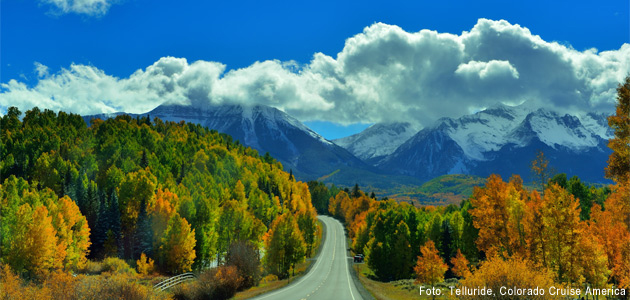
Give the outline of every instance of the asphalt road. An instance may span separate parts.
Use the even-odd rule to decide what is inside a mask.
[[[326,232],[325,237],[321,251],[309,272],[289,285],[280,289],[264,294],[252,299],[261,300],[288,299],[328,300],[339,299],[357,300],[363,299],[359,293],[353,281],[349,272],[349,265],[352,264],[352,258],[347,256],[347,250],[346,239],[342,224],[338,221],[330,217],[324,216],[317,217],[324,223]]]

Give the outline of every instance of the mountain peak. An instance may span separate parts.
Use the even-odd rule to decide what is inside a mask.
[[[379,158],[389,154],[396,150],[396,148],[417,132],[419,127],[408,122],[393,122],[391,123],[377,123],[372,125],[361,132],[347,137],[333,140],[333,142],[349,151],[358,157],[364,160],[370,160]]]

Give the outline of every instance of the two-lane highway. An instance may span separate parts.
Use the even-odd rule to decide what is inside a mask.
[[[306,274],[298,279],[293,283],[285,287],[259,296],[253,299],[260,300],[291,299],[324,300],[339,299],[357,300],[362,299],[353,281],[349,272],[349,259],[347,256],[346,238],[342,224],[338,221],[330,217],[324,216],[317,217],[325,224],[326,233],[321,252],[310,271]]]

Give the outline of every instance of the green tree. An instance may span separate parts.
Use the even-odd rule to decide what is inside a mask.
[[[306,246],[295,218],[290,213],[284,213],[273,221],[270,229],[265,236],[266,252],[264,258],[264,262],[268,270],[280,278],[288,278],[290,268],[295,269],[296,264],[304,260],[306,250]]]
[[[409,242],[410,238],[409,229],[404,221],[400,221],[396,228],[396,231],[394,232],[391,250],[392,255],[390,268],[393,270],[393,279],[397,280],[409,278],[414,265],[413,256],[413,250]]]
[[[196,243],[195,236],[195,231],[185,219],[176,214],[171,217],[167,228],[162,239],[160,250],[160,254],[165,264],[162,266],[164,270],[172,274],[176,274],[190,271],[193,263],[196,256],[194,248]]]
[[[298,214],[297,218],[298,226],[300,230],[303,234],[304,241],[306,245],[306,256],[310,257],[312,253],[314,245],[316,241],[317,228],[317,222],[316,217],[313,212],[304,211]]]

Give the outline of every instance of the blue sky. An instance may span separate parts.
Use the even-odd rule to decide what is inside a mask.
[[[313,2],[291,1],[234,1],[60,0],[55,3],[65,3],[65,8],[51,4],[52,0],[3,0],[1,6],[0,84],[0,107],[14,103],[27,106],[31,103],[46,106],[46,102],[28,101],[18,92],[28,91],[53,100],[63,98],[66,89],[64,75],[74,63],[109,78],[107,82],[131,78],[134,72],[141,70],[148,74],[148,67],[167,57],[186,59],[186,69],[197,61],[221,63],[216,78],[225,78],[230,70],[249,69],[269,75],[274,66],[252,67],[255,62],[275,61],[285,68],[302,70],[313,67],[314,53],[321,53],[339,62],[338,53],[352,49],[346,40],[361,34],[368,25],[380,33],[366,33],[368,39],[384,32],[413,33],[425,29],[462,36],[463,31],[471,31],[481,18],[492,20],[506,20],[510,26],[520,25],[550,44],[555,41],[578,54],[595,47],[600,58],[605,50],[619,51],[630,39],[629,5],[627,1],[542,1],[365,1],[355,2],[321,1]],[[371,101],[345,109],[343,103],[362,100],[357,93],[327,103],[328,92],[320,99],[305,98],[311,105],[328,107],[319,114],[310,114],[314,109],[307,106],[302,112],[295,104],[275,99],[260,100],[265,104],[274,105],[298,117],[328,138],[340,137],[362,129],[369,123],[392,120],[369,109]],[[484,55],[477,53],[458,63],[459,76],[469,69],[490,70],[494,67],[512,71],[512,78],[524,81],[527,75],[519,65],[518,52],[485,57],[486,65],[469,64],[480,60]],[[445,112],[445,108],[426,104],[415,106],[403,101],[398,106],[404,111],[407,106],[422,126],[439,117],[462,115],[465,111]],[[127,108],[111,99],[91,99],[99,104],[89,111],[75,111],[80,113]],[[412,93],[414,101],[426,101],[422,93],[400,89],[380,98],[397,99]],[[588,105],[566,107],[577,110],[601,108],[601,101],[589,96]],[[501,94],[492,101],[516,100],[521,102],[534,96]],[[475,98],[466,102],[466,109],[470,111],[485,107],[489,104]],[[53,92],[44,89],[48,80],[53,80],[61,86]],[[50,108],[74,110],[73,104],[49,104]],[[395,26],[395,30],[375,28],[378,22]],[[560,106],[567,101],[551,95],[550,100]],[[603,93],[601,87],[584,89],[591,93]],[[69,75],[80,73],[82,79],[90,76],[78,71]],[[622,62],[616,68],[627,68],[627,63]],[[355,124],[347,127],[330,123]],[[90,4],[96,4],[96,10],[90,10]],[[344,113],[330,114],[333,109]],[[11,79],[18,83],[9,87]],[[532,88],[545,90],[541,85]]]

